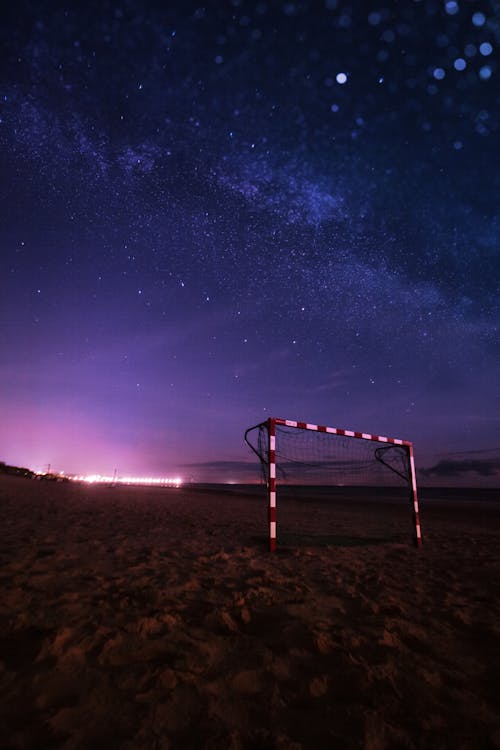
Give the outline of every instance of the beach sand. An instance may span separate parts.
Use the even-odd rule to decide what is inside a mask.
[[[424,548],[413,547],[410,509],[395,502],[314,502],[291,499],[285,511],[278,500],[278,552],[268,553],[266,499],[260,492],[229,487],[164,489],[76,485],[0,477],[0,745],[4,750],[58,748],[66,750],[204,748],[297,750],[301,748],[430,749],[500,748],[500,503],[438,492],[420,501]]]

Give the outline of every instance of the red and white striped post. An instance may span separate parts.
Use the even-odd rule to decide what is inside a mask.
[[[416,547],[422,547],[422,539],[420,522],[419,517],[419,508],[417,492],[415,464],[414,461],[413,445],[411,443],[408,447],[409,455],[410,469],[412,489],[413,510],[416,536]]]
[[[269,516],[270,538],[270,551],[273,552],[276,550],[276,460],[275,453],[276,429],[275,431],[276,419],[270,418],[268,422],[269,454]]]

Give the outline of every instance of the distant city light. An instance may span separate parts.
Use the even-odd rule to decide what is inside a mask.
[[[68,477],[74,481],[85,482],[91,484],[114,484],[137,485],[160,486],[172,486],[179,487],[182,483],[181,477],[159,477],[147,477],[131,476],[117,477],[94,474],[88,475],[76,475]]]

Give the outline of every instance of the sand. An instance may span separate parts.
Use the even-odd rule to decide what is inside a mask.
[[[1,748],[128,749],[207,748],[296,750],[300,748],[431,749],[500,748],[500,522],[500,503],[463,495],[454,501],[442,491],[421,501],[424,547],[420,551],[411,545],[411,515],[396,502],[319,502],[308,505],[291,499],[278,530],[279,551],[272,556],[267,550],[266,501],[258,493],[231,488],[170,489],[116,488],[36,482],[18,478],[0,477],[0,744]]]

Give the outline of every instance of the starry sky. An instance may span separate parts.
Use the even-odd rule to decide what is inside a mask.
[[[412,439],[421,479],[431,483],[500,485],[499,196],[500,3],[454,1],[261,0],[60,2],[19,0],[1,10],[0,121],[0,316],[0,460],[35,468],[80,473],[178,475],[198,481],[247,481],[252,457],[242,438],[245,428],[274,416]]]

